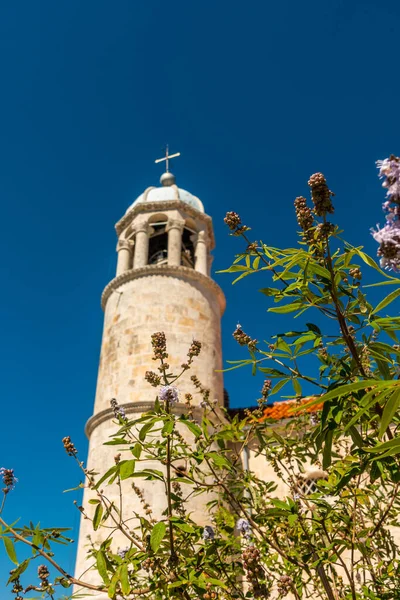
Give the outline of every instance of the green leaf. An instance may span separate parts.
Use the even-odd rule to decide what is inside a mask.
[[[216,452],[210,452],[206,454],[206,457],[211,459],[214,464],[218,467],[229,467],[232,465],[231,464],[227,458],[222,454],[220,454]]]
[[[168,587],[168,589],[172,589],[176,588],[181,587],[188,584],[190,582],[186,579],[182,579],[169,584]]]
[[[393,392],[386,402],[386,404],[382,415],[379,432],[379,436],[381,439],[384,434],[389,426],[400,405],[400,388]]]
[[[331,463],[332,446],[333,438],[333,430],[328,430],[325,436],[325,442],[323,452],[323,468],[324,470],[328,469]]]
[[[243,265],[233,265],[227,269],[218,271],[217,273],[229,273],[241,271],[247,271],[248,269],[248,267]]]
[[[3,541],[7,554],[10,559],[14,564],[19,565],[19,562],[17,558],[13,541],[8,537],[3,537]]]
[[[300,383],[299,382],[298,378],[292,378],[292,383],[296,396],[301,396],[302,394],[302,388]]]
[[[93,520],[93,529],[96,531],[98,528],[100,524],[103,513],[103,508],[102,504],[98,504],[96,507]]]
[[[115,465],[109,469],[100,479],[95,486],[94,489],[97,490],[102,483],[118,470],[119,470],[119,465]]]
[[[99,550],[97,553],[96,560],[97,569],[99,573],[105,584],[109,584],[110,581],[109,576],[107,570],[107,565],[104,552],[103,550]]]
[[[156,553],[164,537],[166,530],[166,525],[163,521],[155,524],[152,530],[150,538],[150,546],[154,553]]]
[[[385,452],[394,450],[393,454],[394,453],[400,452],[400,437],[397,437],[389,441],[379,444],[373,447],[364,447],[363,449],[368,452],[375,453]]]
[[[318,326],[312,323],[306,323],[307,328],[312,331],[321,337],[322,333]]]
[[[386,298],[380,302],[377,306],[372,312],[371,314],[375,314],[384,308],[400,296],[400,288],[387,295]]]
[[[345,427],[344,432],[349,430],[360,421],[362,415],[368,411],[371,407],[376,404],[391,392],[391,390],[385,390],[377,391],[375,388],[369,392],[362,398],[361,407],[350,421]]]
[[[197,437],[201,436],[202,432],[201,428],[193,422],[187,419],[184,418],[179,420],[182,423]]]
[[[162,429],[161,434],[163,436],[167,436],[171,434],[174,428],[174,420],[170,419],[171,420],[166,421]]]
[[[120,575],[121,589],[123,594],[129,594],[131,590],[131,587],[129,581],[127,564],[122,564],[119,570],[120,571]]]
[[[142,448],[141,444],[138,441],[133,448],[132,447],[131,451],[133,455],[136,459],[139,459],[141,454]]]
[[[356,382],[349,384],[339,386],[314,400],[306,405],[305,404],[305,408],[310,407],[321,402],[325,402],[329,400],[350,394],[352,392],[364,389],[371,387],[372,388],[379,389],[383,387],[392,387],[397,384],[398,386],[398,381],[386,381],[370,379]]]
[[[132,460],[121,461],[120,466],[120,480],[124,480],[130,477],[134,473],[136,461],[134,459],[130,459]]]
[[[282,377],[287,378],[287,374],[279,370],[272,368],[264,367],[260,367],[257,369],[261,372],[271,376],[272,377]]]
[[[279,314],[285,314],[296,311],[303,307],[303,303],[301,301],[297,301],[292,303],[276,307],[272,307],[268,309],[268,312],[271,312]]]
[[[178,528],[187,533],[195,533],[195,529],[190,525],[189,524],[176,522],[176,523],[173,524]]]
[[[116,588],[119,581],[119,569],[117,569],[117,570],[114,574],[109,585],[108,592],[108,597],[112,599],[115,597],[116,592]]]
[[[288,353],[289,354],[291,354],[291,349],[290,347],[283,338],[279,338],[279,336],[277,341],[276,346],[278,349]]]
[[[259,291],[267,296],[275,296],[282,295],[282,291],[280,289],[276,288],[263,288],[259,290]]]
[[[388,279],[395,279],[394,277],[390,276],[378,266],[376,262],[369,256],[366,253],[362,252],[360,248],[352,248],[360,257],[367,265],[373,268]]]
[[[270,393],[270,395],[276,394],[283,386],[291,380],[290,378],[286,378],[279,381],[276,384],[272,389]]]
[[[13,581],[15,581],[27,568],[29,564],[31,559],[25,559],[15,570],[14,568],[13,572],[7,582],[7,585]]]
[[[156,422],[152,421],[147,423],[141,428],[141,429],[139,433],[139,440],[143,442],[145,439],[148,432],[154,427],[155,423]]]
[[[145,470],[138,471],[133,473],[132,476],[133,477],[137,478],[144,477],[148,480],[153,480],[155,479],[163,481],[164,477],[163,473],[160,471],[153,469],[143,469]]]
[[[280,500],[276,499],[271,499],[272,504],[277,508],[279,508],[288,511],[290,510],[290,506],[286,503]]]

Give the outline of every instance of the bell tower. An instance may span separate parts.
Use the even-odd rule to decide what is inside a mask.
[[[89,441],[87,468],[104,471],[110,467],[117,447],[103,445],[115,431],[114,414],[109,401],[115,397],[129,419],[152,409],[157,391],[144,380],[145,372],[153,368],[151,341],[151,334],[158,331],[165,332],[171,370],[178,372],[193,339],[199,340],[203,346],[192,371],[185,373],[179,381],[180,402],[174,408],[184,413],[184,393],[193,393],[194,417],[201,418],[200,397],[194,393],[190,377],[194,373],[210,391],[210,399],[223,404],[223,375],[216,371],[222,368],[221,331],[221,320],[225,307],[225,299],[222,291],[210,276],[211,254],[215,244],[211,217],[205,213],[201,200],[176,184],[174,175],[168,171],[162,175],[159,187],[149,187],[136,199],[116,225],[118,253],[116,275],[104,289],[101,300],[104,311],[104,326],[93,416],[87,421],[86,430]],[[77,578],[94,563],[94,559],[87,559],[88,536],[98,543],[105,537],[104,530],[93,531],[91,521],[82,517],[79,538],[76,571]],[[165,494],[160,482],[140,480],[140,486],[155,515],[160,515],[165,506]],[[95,495],[91,490],[85,488],[83,502],[85,513],[93,517],[94,506],[87,502]],[[130,511],[126,503],[132,502],[131,512],[137,508],[135,496],[127,491],[125,497],[125,511]],[[108,485],[104,490],[111,501],[117,501],[119,491]],[[87,571],[85,581],[98,582],[96,571]],[[200,520],[202,508],[199,504],[196,511]]]

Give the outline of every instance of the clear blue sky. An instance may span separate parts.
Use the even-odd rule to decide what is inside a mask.
[[[166,142],[183,156],[173,166],[179,185],[199,196],[214,221],[217,243],[214,264],[216,270],[228,265],[240,243],[229,237],[222,220],[226,210],[237,210],[254,229],[253,236],[274,245],[293,245],[296,228],[292,206],[293,198],[306,192],[308,175],[322,170],[336,194],[336,217],[354,244],[364,244],[373,255],[377,248],[368,229],[382,219],[380,207],[383,197],[373,161],[400,152],[397,109],[400,87],[397,62],[400,8],[398,3],[373,0],[338,0],[298,2],[232,1],[91,1],[25,1],[2,3],[0,10],[1,133],[0,137],[1,261],[1,362],[2,434],[0,438],[0,466],[14,467],[20,481],[5,515],[55,525],[78,525],[71,496],[61,492],[79,481],[79,475],[62,449],[61,438],[70,434],[85,458],[86,442],[82,427],[92,411],[103,317],[99,302],[101,291],[115,273],[115,223],[138,194],[149,185],[156,185],[161,171],[153,162]],[[230,336],[238,319],[249,333],[265,339],[275,331],[278,323],[265,312],[265,298],[248,292],[266,285],[266,280],[231,288],[229,276],[215,276],[227,295],[228,307],[223,322],[224,357],[230,359],[240,355]],[[261,383],[234,373],[224,378],[234,406],[255,401]],[[2,584],[10,567],[0,554],[0,597],[13,597]],[[64,565],[72,570],[75,550],[63,552]]]

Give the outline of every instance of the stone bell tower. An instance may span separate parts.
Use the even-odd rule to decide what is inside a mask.
[[[175,177],[168,171],[162,174],[160,187],[149,187],[136,199],[116,225],[118,257],[116,275],[104,289],[101,301],[105,316],[94,411],[86,426],[89,443],[87,468],[102,472],[112,466],[116,447],[103,445],[116,430],[110,399],[115,397],[129,418],[133,418],[152,408],[157,391],[144,380],[145,371],[155,369],[152,359],[151,334],[157,331],[165,331],[171,369],[178,371],[194,338],[202,342],[202,350],[192,370],[185,373],[179,381],[180,403],[174,409],[184,411],[184,393],[195,391],[189,377],[194,373],[210,391],[210,399],[223,403],[223,375],[215,371],[222,368],[221,335],[221,318],[226,304],[222,291],[210,276],[211,252],[215,244],[211,217],[205,214],[202,202],[195,196],[176,185]],[[81,518],[76,571],[77,578],[95,561],[86,559],[88,537],[97,542],[106,536],[101,528],[94,533],[90,519]],[[165,493],[159,482],[138,480],[148,502],[159,515],[165,506]],[[84,510],[91,516],[95,507],[87,501],[95,496],[91,490],[85,489],[83,503]],[[109,487],[104,490],[110,500],[118,499],[118,490]],[[97,573],[89,571],[83,578],[87,581],[98,582]],[[132,502],[131,513],[136,505],[134,494],[127,492],[125,502]],[[193,405],[198,405],[201,398],[194,394]],[[201,415],[202,410],[198,406],[194,413],[195,418]]]

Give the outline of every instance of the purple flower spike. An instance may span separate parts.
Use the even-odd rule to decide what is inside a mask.
[[[239,518],[236,524],[237,531],[238,530],[244,537],[249,538],[251,535],[251,526],[248,520],[243,518]]]
[[[159,393],[159,397],[160,401],[165,402],[175,403],[179,401],[179,396],[177,388],[174,386],[166,385],[168,386],[162,386],[160,389]]]
[[[372,229],[371,233],[373,237],[379,244],[378,254],[381,267],[387,269],[395,271],[400,271],[400,158],[392,155],[388,158],[376,162],[379,172],[379,177],[384,179],[382,186],[387,189],[386,200],[382,207],[385,214],[386,223],[381,229],[378,225],[376,230]]]
[[[202,536],[205,541],[214,540],[215,538],[215,532],[212,526],[207,525],[204,528]]]

